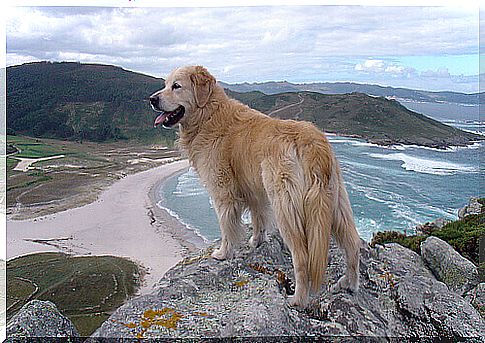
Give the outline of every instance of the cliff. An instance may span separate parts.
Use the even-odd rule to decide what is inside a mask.
[[[314,299],[310,309],[302,312],[288,306],[287,293],[292,293],[292,267],[289,254],[278,236],[272,235],[269,241],[254,251],[242,247],[232,261],[217,262],[211,258],[209,249],[184,260],[166,274],[151,294],[134,298],[115,312],[95,333],[92,337],[120,337],[143,338],[166,337],[239,337],[321,336],[365,336],[390,338],[401,337],[485,337],[485,322],[475,308],[459,294],[450,290],[447,285],[437,280],[418,254],[397,244],[388,244],[371,249],[364,242],[361,251],[361,289],[354,294],[344,292],[331,294],[326,291]],[[328,276],[329,285],[333,284],[344,272],[343,256],[336,246],[332,243]]]
[[[352,294],[346,292],[330,293],[326,290],[344,273],[344,257],[332,241],[326,284],[320,295],[313,297],[309,310],[299,311],[289,306],[287,296],[293,293],[293,275],[290,255],[277,233],[271,233],[268,240],[255,250],[243,245],[232,260],[220,262],[209,257],[213,247],[200,251],[181,261],[162,278],[150,294],[134,297],[115,311],[87,341],[96,342],[106,337],[127,339],[204,337],[209,338],[242,337],[257,337],[262,340],[290,340],[294,337],[338,337],[349,340],[373,337],[391,340],[407,338],[448,339],[478,342],[485,336],[485,322],[483,317],[485,306],[485,283],[480,283],[477,267],[460,255],[447,243],[438,238],[430,236],[421,245],[421,255],[396,243],[378,244],[373,248],[362,241],[360,273],[361,286],[358,292]],[[8,324],[7,331],[8,335],[16,335],[15,328],[22,324],[17,320]],[[49,327],[50,316],[35,320]],[[22,337],[35,336],[35,331],[22,330]],[[22,319],[22,309],[19,314]]]

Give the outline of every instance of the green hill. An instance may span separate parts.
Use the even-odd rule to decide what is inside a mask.
[[[380,97],[373,97],[362,93],[340,94],[325,94],[309,92],[287,93],[268,95],[259,92],[239,93],[229,91],[230,95],[263,112],[285,119],[296,119],[310,121],[323,130],[344,135],[361,137],[369,141],[381,144],[415,144],[433,147],[444,147],[452,145],[464,145],[473,140],[482,139],[482,137],[462,131],[407,109],[398,102]],[[251,98],[246,94],[252,94]]]
[[[164,80],[125,70],[116,66],[63,62],[59,63],[41,62],[21,65],[7,68],[7,128],[9,133],[13,132],[38,137],[81,139],[96,141],[129,138],[148,140],[162,137],[167,140],[173,140],[176,134],[169,130],[155,130],[152,125],[154,117],[147,100],[149,96],[163,85]]]
[[[485,92],[471,94],[447,91],[430,91],[402,88],[387,87],[383,86],[368,84],[362,84],[351,82],[335,82],[313,83],[298,84],[284,81],[279,82],[269,81],[271,82],[253,83],[229,84],[223,84],[225,88],[238,92],[242,92],[259,91],[268,94],[275,94],[287,92],[311,91],[326,94],[348,94],[356,92],[363,93],[373,96],[388,97],[422,102],[439,103],[445,102],[449,103],[472,104],[483,104],[485,100]]]
[[[154,115],[147,100],[150,94],[163,87],[163,80],[109,65],[85,64],[66,62],[37,62],[7,68],[7,133],[17,133],[37,137],[42,137],[100,141],[120,139],[131,139],[172,142],[175,138],[175,130],[153,129]],[[256,109],[276,117],[311,121],[323,130],[340,134],[356,136],[383,144],[404,143],[439,147],[465,144],[480,137],[445,125],[409,110],[394,101],[359,93],[345,94],[325,94],[310,92],[292,92],[268,95],[258,91],[242,93],[227,90],[228,94]]]

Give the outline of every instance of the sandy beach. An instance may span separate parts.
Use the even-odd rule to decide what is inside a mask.
[[[140,293],[147,293],[168,269],[174,265],[188,252],[197,249],[200,242],[184,227],[166,212],[155,205],[156,192],[161,182],[170,176],[189,167],[188,160],[182,160],[128,176],[116,182],[103,192],[97,200],[91,204],[35,219],[18,221],[14,220],[7,220],[7,259],[36,252],[59,251],[76,255],[112,255],[126,257],[144,267],[146,273]]]

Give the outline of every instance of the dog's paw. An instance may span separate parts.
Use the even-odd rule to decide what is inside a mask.
[[[308,299],[303,299],[302,297],[292,296],[287,298],[290,306],[298,310],[304,310],[307,308],[308,304]]]
[[[358,291],[358,281],[356,282],[350,282],[348,277],[345,275],[339,279],[337,283],[330,288],[330,292],[332,293],[336,293],[342,290],[345,290],[353,293]]]
[[[215,249],[211,255],[214,259],[219,260],[223,260],[227,259],[228,255],[227,250],[220,249]]]
[[[249,246],[254,249],[260,246],[260,245],[264,240],[262,236],[261,235],[259,236],[252,235],[250,239],[249,240]]]

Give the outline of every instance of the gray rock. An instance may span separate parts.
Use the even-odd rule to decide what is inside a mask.
[[[483,212],[481,211],[484,211],[483,205],[478,202],[479,198],[477,197],[471,197],[469,201],[469,204],[460,209],[459,208],[458,215],[459,219],[462,219],[467,216],[473,214],[479,214]]]
[[[438,280],[442,281],[452,290],[462,295],[476,286],[479,282],[479,276],[477,267],[473,263],[462,256],[450,245],[446,242],[434,236],[430,236],[425,241],[421,243],[421,255],[426,264],[431,270]]]
[[[48,301],[32,300],[23,306],[18,313],[13,316],[7,324],[6,333],[9,340],[15,341],[27,338],[42,337],[79,337],[78,333],[71,321],[61,314],[53,303]]]
[[[465,298],[468,301],[476,308],[482,317],[485,317],[485,283],[479,283],[475,288],[468,292]]]
[[[430,222],[428,222],[424,224],[418,225],[416,228],[416,233],[419,234],[425,234],[427,235],[432,234],[433,231],[441,229],[447,224],[451,222],[451,221],[442,217],[434,220]]]
[[[114,312],[95,333],[92,337],[122,337],[126,338],[213,337],[308,336],[322,335],[327,336],[406,337],[485,337],[485,323],[476,310],[466,301],[433,276],[418,254],[397,244],[389,244],[372,249],[362,243],[360,264],[361,287],[357,293],[342,292],[333,294],[326,291],[326,286],[319,295],[314,297],[308,310],[300,311],[288,306],[287,293],[293,293],[290,280],[294,280],[290,255],[278,236],[270,236],[269,241],[253,251],[245,247],[238,250],[233,260],[220,262],[210,258],[211,248],[182,261],[164,276],[151,294],[136,297]],[[344,259],[339,249],[332,242],[327,277],[329,286],[335,283],[345,270]]]

